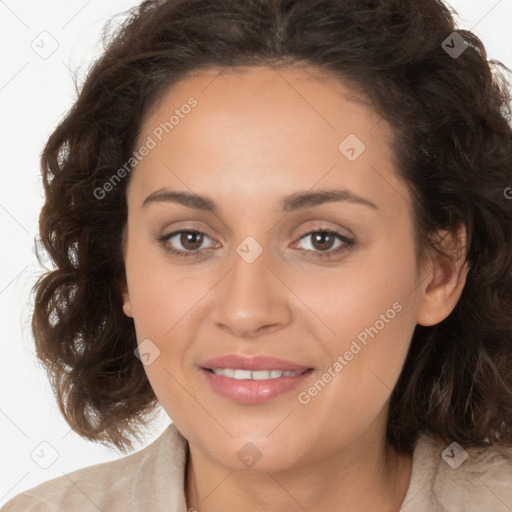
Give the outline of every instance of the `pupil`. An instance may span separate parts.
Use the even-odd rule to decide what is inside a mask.
[[[316,248],[321,249],[328,249],[332,243],[333,242],[331,234],[327,232],[318,232],[313,235],[314,240],[314,244],[318,242],[320,246]],[[327,243],[326,244],[326,239],[328,239]]]
[[[193,232],[183,232],[180,241],[184,247],[192,250],[196,249],[200,247],[202,243],[202,234]]]

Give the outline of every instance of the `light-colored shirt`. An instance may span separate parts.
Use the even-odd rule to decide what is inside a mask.
[[[3,506],[2,512],[187,512],[184,488],[186,463],[188,449],[186,440],[172,422],[160,436],[145,448],[120,459],[83,468],[46,482],[17,495]],[[410,484],[400,512],[512,512],[512,447],[495,446],[484,448],[469,448],[464,452],[457,444],[447,446],[436,438],[424,435],[419,438],[414,449]]]

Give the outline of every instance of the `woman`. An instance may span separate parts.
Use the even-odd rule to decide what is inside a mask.
[[[457,30],[450,11],[437,0],[353,0],[170,0],[145,2],[129,18],[90,73],[74,107],[51,136],[42,156],[46,201],[41,214],[41,237],[57,268],[37,282],[33,326],[38,356],[45,363],[65,419],[83,437],[127,451],[160,403],[173,422],[152,445],[116,461],[81,469],[43,484],[12,499],[3,510],[201,511],[252,510],[365,511],[512,510],[512,248],[508,242],[512,225],[512,165],[509,86],[474,33]]]

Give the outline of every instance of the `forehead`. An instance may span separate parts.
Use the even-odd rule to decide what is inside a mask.
[[[221,136],[229,130],[231,135],[250,133],[258,138],[255,143],[265,138],[274,142],[273,147],[280,147],[287,142],[310,141],[316,145],[322,140],[332,148],[347,129],[364,137],[365,132],[382,120],[371,108],[362,104],[355,92],[333,77],[313,68],[272,68],[264,66],[249,67],[200,70],[192,73],[169,88],[156,103],[147,115],[144,124],[145,132],[169,119],[170,115],[179,110],[192,98],[196,99],[197,105],[180,127],[176,126],[170,135],[176,139],[181,132],[187,132],[187,124],[198,136],[207,133],[208,137]],[[288,134],[294,137],[273,140],[272,136]],[[383,134],[378,132],[374,136]]]
[[[355,100],[355,93],[339,81],[312,68],[308,69],[250,67],[202,70],[193,73],[168,89],[148,113],[141,128],[138,146],[152,137],[156,146],[137,164],[133,178],[142,196],[160,187],[189,188],[193,191],[218,191],[219,195],[243,197],[250,202],[261,194],[267,197],[272,193],[282,196],[284,192],[315,187],[346,187],[375,198],[382,194],[383,185],[394,179],[390,146],[391,129],[370,107]],[[394,194],[401,185],[397,181]]]

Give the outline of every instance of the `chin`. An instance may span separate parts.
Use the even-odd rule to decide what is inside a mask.
[[[270,436],[266,435],[259,436],[253,435],[233,436],[233,438],[226,436],[223,441],[212,443],[210,438],[204,446],[212,457],[221,464],[235,471],[255,471],[278,472],[299,464],[301,459],[307,454],[299,452],[302,447],[311,445],[305,440],[291,438],[289,434],[282,437],[273,432]]]

